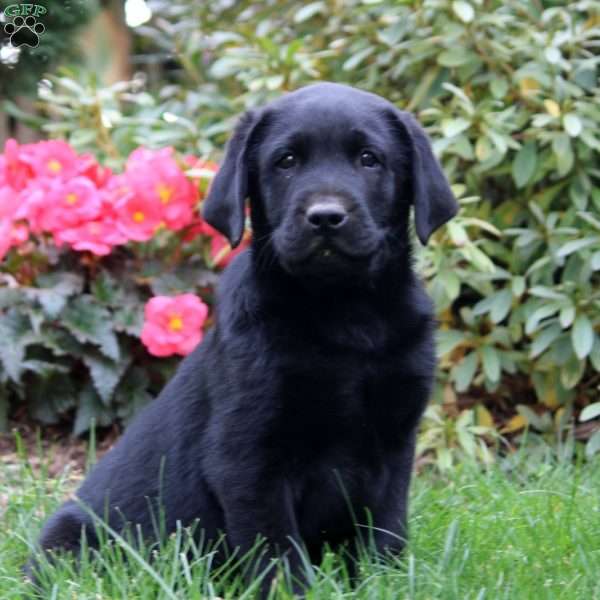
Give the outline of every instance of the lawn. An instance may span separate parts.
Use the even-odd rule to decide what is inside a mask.
[[[465,464],[446,477],[427,470],[417,475],[412,490],[410,542],[405,555],[393,561],[379,562],[363,558],[357,580],[352,586],[340,558],[330,552],[313,572],[313,583],[306,598],[360,598],[378,600],[397,598],[448,599],[592,599],[600,597],[600,469],[592,463],[562,464],[554,458],[541,459],[522,449],[519,454],[486,470]],[[228,564],[217,573],[210,573],[210,556],[191,547],[190,537],[184,531],[172,536],[161,549],[135,549],[110,542],[94,562],[84,561],[77,574],[67,560],[45,572],[45,592],[28,597],[67,599],[149,599],[252,598],[255,590],[247,587]],[[23,463],[2,465],[0,473],[0,599],[21,598],[28,587],[18,571],[43,520],[73,487],[73,479],[68,473],[52,480]],[[276,597],[290,597],[283,590]]]

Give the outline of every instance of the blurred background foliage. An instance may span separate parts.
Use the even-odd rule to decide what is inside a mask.
[[[0,24],[0,45],[3,49],[0,65],[0,97],[13,97],[23,93],[34,93],[37,83],[44,73],[58,64],[76,60],[81,49],[75,34],[97,13],[99,6],[96,0],[66,0],[62,2],[55,2],[51,0],[36,0],[34,4],[46,10],[39,10],[40,15],[37,20],[46,28],[40,37],[44,42],[34,49],[26,44],[16,49],[10,45],[8,34],[4,30],[5,24],[12,22],[13,17],[4,14],[6,8],[20,4],[12,0],[0,0],[0,14],[2,18]]]
[[[220,0],[209,2],[153,0],[143,4],[146,22],[133,28],[129,80],[112,83],[85,67],[63,65],[39,83],[35,114],[27,121],[53,137],[65,137],[80,151],[90,151],[111,166],[119,168],[130,151],[139,145],[152,147],[175,146],[179,151],[217,160],[237,115],[242,111],[317,79],[346,83],[380,94],[401,108],[414,112],[426,127],[461,204],[461,212],[418,254],[418,266],[436,303],[440,322],[439,351],[441,367],[435,400],[426,417],[420,448],[445,469],[454,462],[448,447],[486,462],[492,459],[487,447],[506,435],[515,441],[527,427],[545,437],[585,439],[588,456],[600,450],[600,313],[600,7],[597,1],[496,0],[333,0],[302,3],[288,1]],[[15,102],[7,101],[4,108],[18,119],[24,117]]]

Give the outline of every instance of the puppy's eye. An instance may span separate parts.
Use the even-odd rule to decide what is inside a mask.
[[[292,152],[288,152],[281,158],[277,161],[276,166],[282,169],[289,169],[295,166],[297,161],[295,156]]]
[[[379,164],[379,162],[375,155],[371,151],[365,150],[361,153],[360,159],[363,166],[371,168]]]

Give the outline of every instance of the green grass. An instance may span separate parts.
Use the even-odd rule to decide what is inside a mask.
[[[380,600],[406,598],[439,599],[600,599],[600,469],[598,464],[559,464],[552,460],[533,460],[525,450],[518,457],[487,470],[464,464],[445,478],[428,471],[417,476],[413,484],[410,528],[411,538],[406,553],[395,561],[379,562],[365,557],[361,562],[358,580],[351,584],[342,559],[330,552],[313,571],[314,582],[307,594],[308,599],[354,598]],[[66,599],[197,599],[215,596],[240,599],[255,596],[232,567],[236,560],[215,572],[211,567],[211,555],[193,548],[190,536],[184,531],[176,533],[160,549],[123,547],[117,542],[106,543],[96,561],[84,561],[77,572],[69,559],[44,571],[44,591],[36,596],[19,572],[42,522],[73,486],[66,479],[48,480],[42,475],[34,476],[26,464],[0,467],[0,478],[0,599],[22,598],[28,590],[31,597]],[[277,590],[277,598],[288,598],[283,582]]]

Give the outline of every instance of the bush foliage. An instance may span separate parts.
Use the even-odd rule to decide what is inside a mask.
[[[216,157],[239,112],[316,79],[343,82],[381,94],[405,110],[413,111],[427,128],[462,206],[461,213],[419,254],[419,263],[436,303],[441,326],[439,342],[441,368],[438,398],[444,413],[462,417],[462,447],[471,453],[481,446],[477,437],[496,424],[504,433],[530,425],[543,432],[561,430],[571,421],[574,409],[595,404],[600,371],[600,89],[598,82],[600,11],[593,1],[568,3],[539,0],[432,0],[404,2],[369,0],[298,2],[172,2],[153,0],[153,21],[139,29],[138,49],[154,67],[131,82],[97,90],[85,75],[66,70],[42,88],[40,99],[48,117],[45,127],[50,134],[66,137],[79,150],[92,151],[112,166],[118,166],[134,147],[173,145],[181,151]],[[600,447],[600,432],[587,441],[590,454]]]

